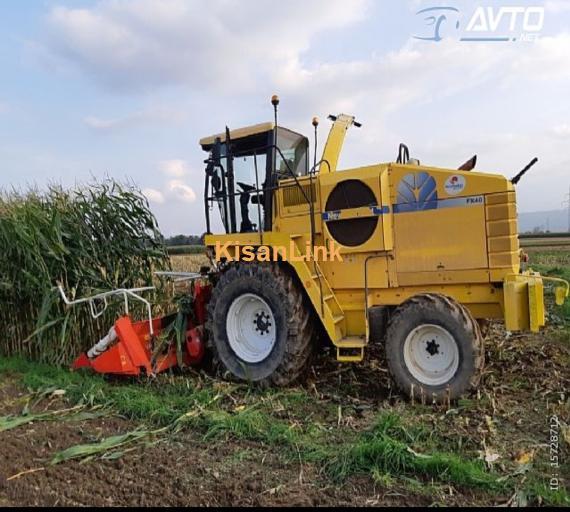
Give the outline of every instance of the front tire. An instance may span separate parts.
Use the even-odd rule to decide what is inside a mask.
[[[451,298],[436,294],[422,294],[410,299],[397,308],[391,320],[387,333],[386,352],[389,369],[397,387],[411,399],[419,399],[441,403],[458,398],[476,387],[479,383],[484,364],[484,343],[479,327],[468,310]]]
[[[287,386],[298,380],[308,367],[314,345],[313,341],[314,329],[311,306],[297,282],[295,275],[285,267],[278,264],[261,264],[235,264],[221,276],[214,290],[208,309],[208,323],[209,339],[216,359],[231,375],[240,380],[279,386]]]

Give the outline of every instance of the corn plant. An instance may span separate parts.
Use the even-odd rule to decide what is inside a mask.
[[[92,319],[87,307],[66,308],[59,297],[57,286],[60,282],[67,292],[77,297],[87,296],[112,289],[145,286],[151,284],[154,271],[170,269],[170,263],[157,223],[146,200],[134,187],[108,180],[70,191],[52,185],[45,191],[31,190],[24,193],[18,191],[0,192],[0,320],[4,328],[0,341],[0,355],[22,355],[55,364],[68,364],[73,357],[94,344],[109,328],[120,313],[121,303],[112,304],[104,315],[96,321]]]

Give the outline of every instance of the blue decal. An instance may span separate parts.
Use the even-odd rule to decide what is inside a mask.
[[[337,211],[325,212],[322,215],[322,219],[326,222],[340,220],[342,216],[343,211],[348,211],[352,209],[348,209],[346,210],[341,210]],[[390,207],[386,206],[382,207],[376,206],[369,206],[371,214],[375,216],[379,216],[390,213]]]
[[[411,210],[408,204],[393,205],[393,209],[394,213],[402,213],[416,211],[422,211],[432,209],[438,209],[475,206],[481,206],[485,205],[484,196],[473,196],[458,198],[453,198],[431,201],[425,204],[429,206],[429,207],[419,209]]]
[[[373,214],[378,216],[390,213],[390,208],[387,206],[382,207],[374,206],[372,207],[370,207]]]
[[[435,179],[426,172],[420,172],[418,173],[405,175],[400,182],[398,188],[397,204],[394,207],[394,213],[400,212],[436,209],[438,200],[437,191],[437,187]]]
[[[337,220],[341,217],[341,212],[339,211],[333,211],[331,212],[326,212],[322,214],[322,217],[325,222]]]

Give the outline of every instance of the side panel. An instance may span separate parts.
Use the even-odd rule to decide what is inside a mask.
[[[484,192],[491,180],[467,173],[453,174],[437,170],[406,166],[394,166],[391,172],[391,199],[393,206],[396,261],[399,278],[407,281],[405,274],[420,272],[442,272],[463,270],[488,269]]]
[[[484,205],[469,207],[458,207],[457,209],[435,210],[416,213],[403,213],[394,215],[397,269],[399,274],[422,272],[439,272],[487,268],[487,253]],[[402,275],[399,280],[406,279]]]
[[[390,171],[390,186],[393,209],[395,260],[398,285],[422,285],[430,283],[489,282],[502,282],[506,274],[519,272],[515,198],[512,184],[504,176],[471,172],[457,172],[425,167],[392,165]]]
[[[520,268],[518,233],[516,203],[516,195],[514,191],[486,195],[486,218],[487,240],[489,251],[489,264],[492,281],[497,282],[503,281],[505,275],[511,273],[518,273]]]

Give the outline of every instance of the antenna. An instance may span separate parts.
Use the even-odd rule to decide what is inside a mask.
[[[512,177],[511,182],[513,185],[517,185],[523,176],[538,162],[538,158],[534,158],[526,167],[513,178]]]
[[[312,124],[314,128],[314,160],[313,173],[316,173],[317,161],[317,156],[318,138],[318,134],[319,118],[317,117],[313,117]]]
[[[278,133],[278,108],[280,101],[279,97],[277,95],[273,95],[271,99],[271,103],[274,109],[274,144],[275,148],[273,154],[274,152],[273,163],[273,172],[277,171],[276,167],[277,157],[278,139],[277,141]]]
[[[231,140],[231,135],[229,127],[226,126],[226,150],[227,168],[226,173],[228,184],[230,213],[231,233],[235,233],[236,231],[235,199],[234,172],[233,161],[233,156]]]

